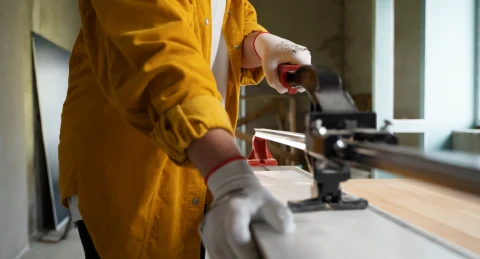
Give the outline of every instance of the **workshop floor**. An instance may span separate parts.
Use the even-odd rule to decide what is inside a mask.
[[[22,259],[85,259],[79,235],[77,229],[72,229],[69,233],[67,239],[56,244],[37,242],[39,241],[30,241],[30,250],[27,254],[22,257]]]

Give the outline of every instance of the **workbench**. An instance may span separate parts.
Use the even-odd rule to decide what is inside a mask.
[[[326,258],[366,258],[370,259],[381,258],[480,258],[480,198],[459,192],[413,180],[403,179],[361,179],[350,180],[342,184],[343,190],[349,195],[366,198],[370,205],[366,210],[343,211],[321,211],[295,214],[297,229],[292,235],[279,235],[263,222],[254,223],[253,230],[256,243],[265,258],[280,259],[293,258],[297,259]],[[264,186],[283,202],[306,199],[311,197],[312,178],[310,174],[296,167],[288,166],[280,166],[270,167],[261,166],[255,167],[255,172]]]

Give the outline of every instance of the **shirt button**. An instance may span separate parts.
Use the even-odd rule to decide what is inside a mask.
[[[192,201],[193,206],[194,205],[197,205],[199,203],[199,199],[198,198],[194,198]]]
[[[207,27],[209,24],[209,20],[207,19],[209,18],[205,19],[205,23]]]
[[[234,47],[236,51],[237,50],[239,49],[239,45],[235,45]]]

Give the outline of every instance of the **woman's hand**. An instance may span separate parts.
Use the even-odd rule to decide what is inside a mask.
[[[278,66],[282,64],[290,64],[307,65],[311,64],[311,54],[307,48],[280,37],[267,33],[260,33],[253,42],[253,44],[258,55],[261,60],[263,69],[265,73],[268,84],[282,94],[287,92],[287,88],[283,87],[279,80]]]

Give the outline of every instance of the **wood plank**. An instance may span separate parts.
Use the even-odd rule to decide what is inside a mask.
[[[476,196],[471,195],[450,189],[414,180],[406,179],[363,179],[361,180],[351,180],[343,184],[342,187],[346,192],[356,196],[366,198],[370,204],[398,217],[403,220],[417,227],[476,253],[480,255],[480,198]]]

